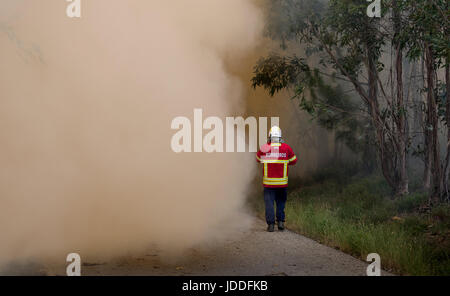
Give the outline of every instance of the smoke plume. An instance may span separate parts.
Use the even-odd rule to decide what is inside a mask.
[[[248,153],[173,153],[169,143],[175,131],[170,129],[171,120],[178,115],[193,118],[193,108],[202,108],[205,116],[239,115],[245,109],[242,80],[227,71],[223,60],[244,57],[258,44],[263,25],[260,10],[249,0],[212,1],[208,0],[175,1],[111,0],[82,1],[82,19],[71,19],[66,16],[67,2],[62,0],[31,1],[23,0],[2,0],[0,4],[0,182],[0,262],[26,258],[63,258],[70,252],[78,252],[82,256],[108,256],[143,250],[153,243],[164,249],[183,249],[208,240],[222,237],[247,220],[242,208],[246,192],[255,172],[253,155]]]

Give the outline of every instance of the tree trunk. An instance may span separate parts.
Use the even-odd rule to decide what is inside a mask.
[[[408,187],[407,158],[407,152],[406,109],[404,102],[403,81],[403,55],[400,43],[394,39],[394,42],[396,58],[395,68],[396,74],[396,108],[395,124],[397,128],[397,151],[398,155],[397,160],[398,178],[397,182],[396,195],[402,196],[408,193]],[[393,16],[394,18],[394,38],[397,37],[401,29],[401,13],[396,0],[394,0]]]
[[[431,142],[431,132],[429,127],[431,126],[429,117],[428,106],[428,92],[425,98],[421,94],[422,99],[425,103],[426,107],[422,112],[425,111],[424,114],[423,133],[424,131],[424,163],[423,184],[423,188],[427,191],[431,191],[431,178],[432,156],[432,148],[430,144]],[[422,83],[421,87],[423,88],[427,85],[425,73],[426,73],[425,60],[425,55],[422,59],[421,73],[423,73],[422,78]]]
[[[432,186],[430,194],[430,202],[432,203],[436,202],[441,194],[441,170],[439,150],[438,129],[438,117],[437,108],[434,91],[435,80],[434,82],[435,70],[433,53],[430,45],[427,44],[425,50],[425,61],[427,73],[427,120],[429,124],[427,127],[430,131],[428,143],[432,167]]]
[[[408,184],[407,161],[407,144],[406,121],[406,110],[404,102],[403,85],[403,58],[402,51],[399,44],[397,45],[396,52],[396,69],[397,91],[397,117],[396,122],[398,133],[398,172],[399,176],[398,185],[396,192],[396,194],[401,196],[407,194],[408,194]]]
[[[398,187],[395,176],[395,168],[393,164],[394,154],[390,147],[390,143],[387,141],[384,126],[384,122],[380,121],[378,98],[378,82],[376,65],[376,61],[368,46],[368,109],[371,116],[375,134],[378,144],[378,148],[382,173],[390,187],[396,192]]]
[[[446,202],[450,201],[449,183],[450,163],[450,76],[449,69],[450,71],[449,62],[447,59],[445,70],[446,92],[446,117],[447,137],[446,156],[444,164],[443,178],[442,183],[442,188],[443,192],[442,200]]]

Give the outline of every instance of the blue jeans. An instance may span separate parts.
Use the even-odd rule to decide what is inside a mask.
[[[285,222],[285,206],[287,199],[287,188],[270,188],[264,187],[265,215],[267,224],[275,224],[274,205],[274,201],[276,204],[276,217],[277,221]]]

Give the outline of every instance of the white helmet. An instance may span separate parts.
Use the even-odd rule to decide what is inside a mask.
[[[269,134],[269,138],[280,138],[282,137],[282,133],[280,128],[277,126],[273,126],[270,130]]]

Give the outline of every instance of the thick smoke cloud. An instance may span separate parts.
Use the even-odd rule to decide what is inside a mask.
[[[203,108],[205,116],[239,115],[244,110],[241,80],[227,72],[223,59],[242,58],[258,44],[263,25],[260,10],[249,0],[212,1],[208,0],[175,1],[111,0],[83,1],[82,19],[70,19],[64,14],[67,2],[60,0],[33,1],[1,0],[0,5],[0,182],[0,262],[28,258],[63,258],[68,252],[79,252],[82,256],[112,256],[142,250],[155,243],[162,249],[180,250],[208,240],[224,237],[236,227],[243,227],[247,221],[242,209],[248,184],[253,178],[255,165],[252,153],[189,153],[175,154],[170,147],[170,140],[175,131],[170,129],[171,120],[177,116],[193,117],[193,108]]]

